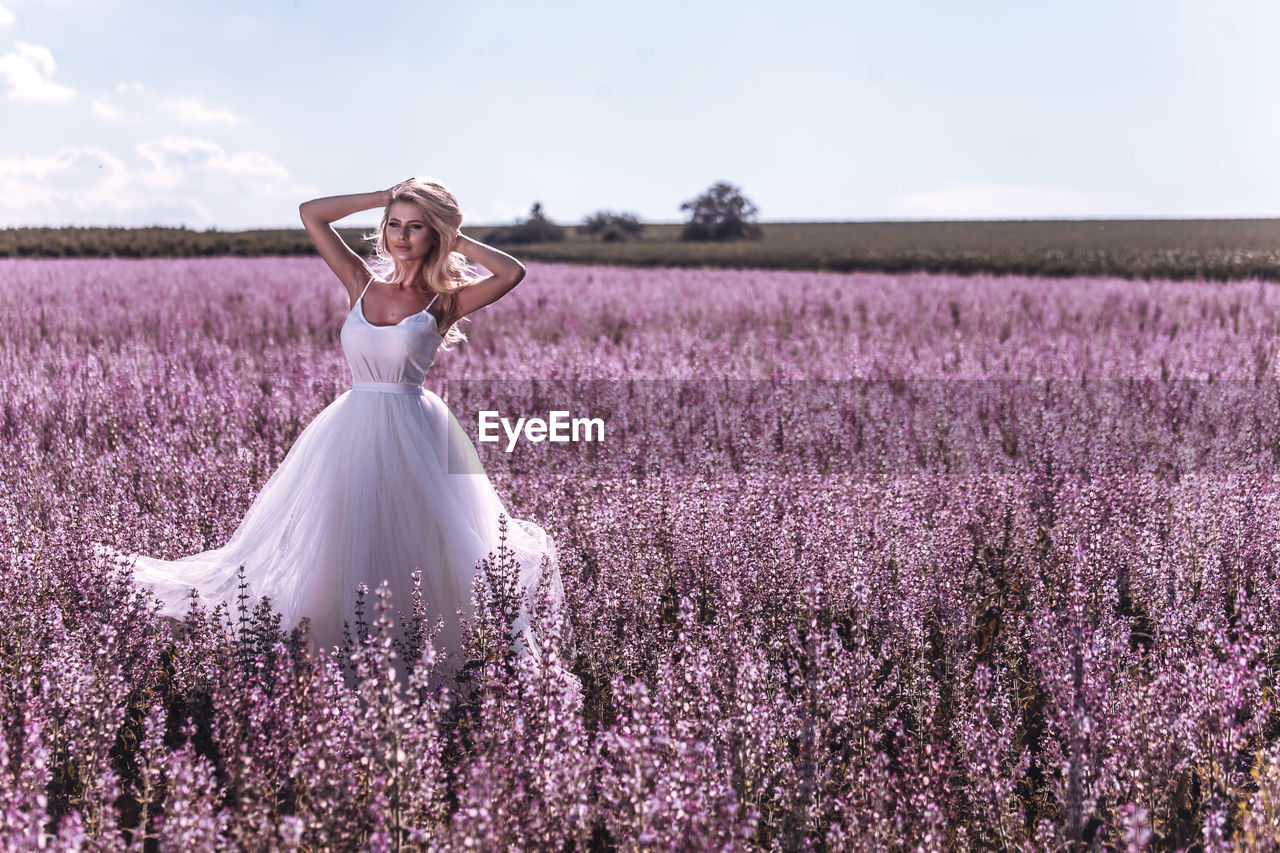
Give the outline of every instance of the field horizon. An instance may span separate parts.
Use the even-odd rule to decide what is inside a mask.
[[[611,243],[583,233],[580,226],[566,224],[562,241],[497,245],[520,258],[545,261],[644,267],[710,267],[835,271],[930,272],[968,275],[984,273],[1064,277],[1112,276],[1134,279],[1207,280],[1280,280],[1280,219],[1070,219],[815,221],[761,222],[761,239],[717,242],[681,241],[681,223],[647,223],[640,237]],[[226,230],[173,227],[124,228],[68,226],[0,229],[0,257],[35,258],[76,257],[249,257],[314,255],[314,249],[302,228]],[[363,228],[338,228],[340,234],[358,253],[369,253]],[[464,226],[464,233],[486,242],[501,225]]]

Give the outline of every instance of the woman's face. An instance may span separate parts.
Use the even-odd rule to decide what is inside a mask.
[[[390,206],[384,236],[384,244],[392,257],[405,261],[426,258],[436,241],[434,230],[427,224],[418,206],[406,201],[396,201]]]

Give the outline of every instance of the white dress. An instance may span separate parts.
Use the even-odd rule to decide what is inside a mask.
[[[334,400],[302,431],[225,546],[172,561],[136,554],[125,555],[100,545],[99,550],[133,562],[136,582],[151,586],[163,604],[162,613],[180,619],[188,611],[192,587],[206,607],[226,601],[235,617],[238,594],[237,567],[244,565],[250,609],[266,594],[289,630],[307,615],[315,644],[328,649],[343,642],[344,620],[354,637],[356,588],[366,583],[365,619],[371,627],[376,616],[374,591],[385,578],[392,593],[390,618],[412,617],[412,570],[419,568],[430,627],[440,615],[446,624],[435,643],[447,673],[459,664],[460,631],[457,610],[473,618],[472,585],[479,560],[498,550],[500,513],[508,515],[507,546],[514,554],[520,583],[531,596],[539,579],[543,554],[549,557],[555,603],[564,600],[554,542],[537,523],[511,518],[483,470],[472,441],[439,396],[421,386],[443,339],[428,309],[390,326],[374,326],[364,317],[363,292],[341,327],[341,344],[352,373],[353,387]],[[524,654],[532,642],[527,603],[517,623]]]

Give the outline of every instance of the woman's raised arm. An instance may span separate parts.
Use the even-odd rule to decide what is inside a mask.
[[[515,258],[493,247],[463,235],[459,232],[451,250],[483,265],[491,274],[458,292],[453,322],[497,300],[514,288],[523,279],[526,272],[525,267]]]
[[[350,293],[353,303],[364,284],[367,276],[367,269],[358,255],[349,248],[330,224],[351,214],[368,209],[385,206],[390,203],[391,193],[390,189],[378,191],[318,198],[303,202],[298,209],[305,229],[322,258]]]

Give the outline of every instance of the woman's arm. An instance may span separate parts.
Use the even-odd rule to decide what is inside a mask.
[[[459,291],[456,302],[456,315],[451,318],[453,322],[497,300],[513,289],[523,278],[526,271],[524,266],[515,258],[495,248],[458,233],[451,249],[480,264],[490,271],[490,275]]]
[[[299,208],[300,216],[308,235],[322,258],[350,293],[353,301],[365,282],[367,271],[363,262],[357,254],[349,248],[333,228],[331,223],[354,213],[371,208],[383,207],[390,203],[391,190],[317,198],[302,203]]]

